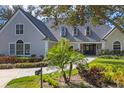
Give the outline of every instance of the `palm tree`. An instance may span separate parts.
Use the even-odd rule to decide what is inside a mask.
[[[66,84],[69,84],[70,82],[71,74],[73,66],[73,64],[81,60],[83,60],[84,56],[82,54],[71,49],[70,48],[70,42],[65,39],[61,39],[58,43],[49,50],[47,55],[46,58],[49,64],[50,65],[55,66],[60,68],[61,70],[62,75]],[[69,75],[69,77],[67,77],[65,70],[66,69],[64,69],[67,64],[70,64]]]

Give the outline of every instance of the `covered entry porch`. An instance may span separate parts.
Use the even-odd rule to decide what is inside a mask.
[[[104,50],[104,42],[80,42],[79,44],[79,42],[76,44],[74,44],[74,49],[77,49],[82,53],[86,55],[95,55],[99,53],[103,48]],[[78,45],[77,46],[77,44],[78,44]]]
[[[84,44],[80,44],[80,50],[83,54],[88,55],[96,55],[102,48],[102,43],[82,43]]]

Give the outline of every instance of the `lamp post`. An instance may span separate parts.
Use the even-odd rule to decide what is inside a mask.
[[[42,73],[43,75],[42,70],[42,65],[41,68],[40,74],[41,80],[41,85],[40,83],[41,87],[42,89],[43,87],[43,77]]]
[[[43,88],[43,67],[41,65],[41,68],[39,70],[35,71],[35,75],[39,75],[40,77],[40,88]]]

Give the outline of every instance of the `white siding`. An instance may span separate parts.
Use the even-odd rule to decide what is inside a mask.
[[[118,41],[121,43],[122,50],[124,50],[124,33],[121,33],[119,30],[115,29],[114,30],[106,39],[105,45],[105,49],[113,50],[113,42]]]
[[[32,23],[28,21],[26,17],[24,17],[24,15],[19,11],[15,17],[15,18],[12,19],[9,23],[5,28],[5,30],[4,28],[2,32],[1,30],[0,37],[0,54],[10,55],[9,54],[9,43],[12,42],[16,42],[18,40],[23,40],[23,42],[30,42],[31,44],[31,54],[35,54],[39,56],[39,55],[43,55],[45,51],[44,52],[45,48],[44,44],[45,45],[44,43],[46,42],[43,41],[44,37],[36,28],[37,27],[33,27],[35,26],[31,24]],[[16,30],[15,28],[16,24],[19,24],[20,23],[24,25],[24,35],[16,35],[15,30]]]

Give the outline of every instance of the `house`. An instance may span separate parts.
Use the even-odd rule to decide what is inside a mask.
[[[32,56],[30,55],[35,54],[38,56],[47,54],[49,48],[53,46],[55,43],[61,39],[61,37],[67,38],[71,43],[73,47],[73,49],[77,49],[81,51],[82,53],[91,55],[95,55],[98,51],[106,49],[111,50],[124,50],[124,34],[122,34],[119,30],[115,29],[117,28],[111,29],[111,27],[105,25],[93,26],[92,24],[88,23],[83,26],[71,27],[72,26],[61,25],[57,28],[59,29],[50,28],[53,23],[53,21],[48,22],[44,23],[31,15],[23,10],[21,9],[19,9],[5,25],[1,30],[0,33],[0,54],[8,55],[25,56]]]

